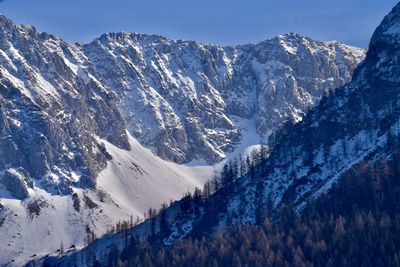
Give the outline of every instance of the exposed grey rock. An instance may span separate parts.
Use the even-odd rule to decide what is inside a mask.
[[[144,144],[151,147],[161,157],[181,163],[197,159],[203,159],[210,163],[220,160],[242,139],[242,129],[238,125],[241,120],[254,118],[257,130],[261,140],[266,140],[268,136],[288,120],[298,122],[312,106],[316,104],[323,94],[348,82],[355,68],[364,57],[365,50],[344,45],[337,42],[319,42],[294,34],[284,35],[258,44],[233,47],[221,47],[201,44],[189,41],[173,41],[162,37],[137,34],[119,33],[109,33],[83,47],[85,54],[92,62],[95,76],[110,88],[117,88],[122,96],[120,109],[130,132]]]
[[[36,216],[39,216],[42,210],[43,209],[49,207],[49,204],[44,199],[40,198],[36,198],[26,203],[26,208],[30,218],[32,219]]]
[[[65,59],[44,45],[44,39],[50,36],[37,33],[33,27],[16,25],[2,16],[0,22],[0,88],[0,170],[9,166],[16,167],[22,167],[35,179],[42,180],[41,184],[51,192],[65,194],[71,191],[70,187],[73,183],[78,186],[94,186],[96,175],[106,166],[109,155],[103,150],[96,140],[96,136],[107,140],[119,147],[126,149],[130,149],[125,130],[125,125],[116,107],[116,95],[111,91],[105,91],[101,85],[92,80],[83,79],[68,67]],[[60,49],[64,49],[70,45],[61,42]],[[79,181],[72,177],[80,177]]]
[[[3,186],[10,192],[12,196],[18,199],[22,200],[28,197],[29,195],[27,188],[32,186],[32,182],[30,178],[28,173],[24,170],[22,169],[16,170],[18,169],[8,169],[4,172],[3,176],[0,181]]]

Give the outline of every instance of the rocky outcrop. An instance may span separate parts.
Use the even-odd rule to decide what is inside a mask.
[[[19,169],[7,169],[0,180],[0,182],[11,194],[11,195],[17,199],[22,200],[28,197],[29,195],[28,191],[28,187],[33,187],[33,184],[28,172],[21,168]]]
[[[71,192],[71,186],[93,187],[95,183],[95,177],[107,164],[107,156],[97,142],[96,137],[103,138],[124,149],[129,149],[124,123],[116,107],[116,95],[111,91],[105,91],[101,85],[92,80],[85,80],[68,67],[66,60],[43,44],[46,34],[39,34],[33,27],[14,24],[2,16],[0,22],[0,128],[1,135],[0,142],[0,170],[9,167],[23,167],[34,179],[41,180],[41,184],[48,190],[60,194],[67,194]],[[69,47],[67,43],[60,43],[60,47]]]

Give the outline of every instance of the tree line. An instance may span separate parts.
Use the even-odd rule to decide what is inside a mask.
[[[227,266],[400,266],[400,192],[400,150],[395,150],[391,160],[383,159],[372,164],[361,163],[347,172],[341,180],[328,192],[309,204],[300,216],[287,206],[279,210],[279,222],[272,224],[268,217],[264,217],[263,222],[253,225],[238,225],[212,235],[183,240],[170,247],[152,246],[139,242],[133,237],[129,239],[128,243],[122,251],[111,250],[105,262],[96,262],[101,266],[208,266],[212,267]]]

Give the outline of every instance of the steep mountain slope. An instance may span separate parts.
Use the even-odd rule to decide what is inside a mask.
[[[377,29],[372,37],[366,59],[356,72],[351,83],[334,93],[332,97],[327,98],[320,106],[307,115],[307,120],[289,132],[278,146],[275,155],[269,163],[275,167],[291,164],[287,171],[287,175],[282,175],[276,170],[269,175],[264,187],[268,188],[264,194],[271,196],[275,207],[281,203],[289,203],[299,206],[304,201],[327,189],[339,178],[341,173],[362,160],[370,161],[386,155],[393,151],[398,144],[399,127],[400,95],[398,76],[400,71],[400,67],[398,59],[400,54],[400,42],[399,35],[390,33],[399,26],[400,16],[400,5],[397,5]],[[285,199],[282,192],[288,192],[288,188],[304,177],[308,180],[302,180],[301,186],[295,185],[295,193],[296,197]],[[276,182],[282,178],[284,190],[275,190],[279,186]],[[296,170],[296,176],[290,176],[291,170]],[[275,187],[269,187],[275,182]]]
[[[392,152],[400,147],[400,89],[400,82],[398,78],[400,70],[399,58],[400,54],[400,4],[398,4],[376,30],[371,40],[366,59],[356,71],[351,82],[345,86],[336,90],[331,96],[325,97],[317,107],[311,110],[299,124],[286,126],[282,131],[271,138],[273,150],[270,156],[249,170],[246,175],[222,188],[209,198],[201,199],[196,198],[181,200],[180,204],[183,214],[176,216],[176,204],[172,208],[132,230],[140,240],[152,239],[163,244],[170,244],[188,235],[200,235],[212,230],[239,223],[256,223],[266,211],[275,219],[278,211],[288,205],[299,211],[311,200],[330,189],[343,175],[354,166],[377,161],[383,162],[392,158]],[[80,255],[95,255],[100,260],[113,246],[121,249],[124,245],[121,236],[117,234],[100,240],[85,250],[65,259],[64,264]],[[165,222],[166,217],[168,221],[168,230],[163,232]],[[155,233],[150,231],[155,224]]]
[[[150,150],[143,147],[128,134],[128,141],[133,150],[129,151],[117,147],[102,139],[109,154],[113,159],[109,161],[106,169],[99,174],[96,189],[73,188],[70,195],[61,195],[51,194],[40,188],[28,188],[29,197],[22,201],[14,198],[6,190],[0,190],[2,198],[0,202],[0,219],[1,237],[4,245],[0,247],[0,264],[10,263],[14,266],[20,266],[34,254],[47,254],[60,248],[62,242],[66,249],[73,245],[79,247],[83,245],[88,235],[101,236],[113,227],[119,221],[123,219],[128,220],[132,217],[136,220],[143,217],[143,213],[148,211],[149,207],[158,207],[163,203],[168,203],[172,200],[180,199],[184,192],[192,191],[197,187],[201,187],[214,172],[214,168],[210,166],[184,166],[162,160],[154,156]]]
[[[85,82],[74,74],[65,63],[64,59],[48,50],[43,44],[42,36],[31,27],[16,25],[4,17],[0,17],[0,73],[0,127],[1,131],[0,148],[0,171],[10,168],[21,168],[25,170],[19,173],[25,176],[25,180],[37,179],[41,182],[35,186],[42,186],[53,192],[69,193],[71,184],[77,183],[81,186],[93,185],[93,179],[107,164],[107,157],[92,135],[97,135],[112,142],[122,148],[129,149],[124,123],[119,113],[116,109],[115,95],[110,91],[105,91],[101,86],[92,81]]]
[[[400,102],[400,94],[398,77],[400,69],[398,61],[400,46],[400,40],[395,30],[400,20],[400,5],[397,5],[377,29],[372,37],[366,59],[356,71],[352,80],[348,85],[336,90],[331,96],[324,98],[318,106],[310,111],[301,123],[286,127],[283,132],[271,141],[276,143],[270,157],[258,167],[256,181],[246,178],[239,181],[236,189],[237,195],[229,201],[227,211],[223,218],[235,221],[235,214],[240,214],[238,220],[243,222],[256,220],[259,204],[269,205],[273,210],[288,204],[300,210],[310,200],[329,189],[341,176],[345,171],[361,161],[372,161],[386,156],[398,145]],[[245,205],[241,199],[247,200],[252,205]]]
[[[0,15],[0,237],[7,246],[0,247],[0,265],[16,259],[15,266],[33,254],[44,254],[56,250],[62,241],[65,246],[82,245],[86,234],[102,235],[119,220],[128,219],[131,215],[140,217],[150,208],[179,198],[186,192],[203,185],[222,165],[210,166],[224,158],[239,155],[246,147],[259,144],[288,120],[298,122],[312,105],[317,103],[323,94],[347,82],[359,62],[364,58],[365,50],[334,42],[317,42],[295,34],[284,35],[258,44],[233,47],[221,47],[186,41],[173,41],[157,36],[121,33],[105,34],[89,44],[70,44],[48,33],[39,33],[31,26],[17,25]],[[175,163],[191,163],[182,166]]]
[[[99,81],[123,95],[119,109],[131,133],[143,144],[153,149],[160,157],[182,163],[198,160],[204,160],[209,163],[218,162],[243,139],[247,129],[240,127],[240,121],[253,119],[259,138],[255,142],[266,140],[269,134],[288,120],[299,121],[311,106],[315,104],[325,92],[341,86],[349,80],[354,69],[364,57],[364,51],[335,42],[317,42],[296,34],[288,34],[258,44],[233,47],[220,47],[187,41],[173,41],[157,36],[121,33],[104,35],[90,44],[82,47],[83,51],[92,64],[93,74]]]
[[[151,245],[140,243],[131,232],[124,229],[118,235],[121,241],[121,246],[110,246],[108,251],[104,252],[107,256],[98,257],[88,251],[84,257],[75,257],[78,266],[84,264],[98,266],[188,266],[194,267],[219,266],[299,266],[400,266],[398,254],[400,243],[398,236],[400,226],[400,168],[400,150],[396,149],[389,160],[383,159],[376,162],[367,164],[363,162],[349,170],[331,190],[310,203],[299,216],[289,209],[281,209],[278,222],[272,223],[267,216],[255,224],[235,225],[212,234],[180,241],[168,247]],[[95,246],[90,246],[95,252],[100,250]],[[50,259],[48,264],[52,266]]]

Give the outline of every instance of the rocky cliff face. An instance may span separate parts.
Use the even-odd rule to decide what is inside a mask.
[[[317,42],[296,34],[284,35],[258,44],[233,47],[222,47],[201,44],[189,41],[173,41],[157,36],[121,33],[104,35],[90,44],[83,46],[83,51],[92,64],[93,74],[100,82],[115,90],[122,96],[119,108],[130,132],[143,144],[152,148],[155,153],[165,159],[172,160],[178,163],[184,163],[194,160],[204,160],[209,163],[215,163],[222,159],[240,143],[248,129],[241,127],[241,121],[254,119],[254,125],[260,140],[266,140],[268,136],[288,120],[298,122],[312,105],[317,103],[323,94],[345,84],[350,78],[355,68],[364,57],[364,50],[348,46],[335,42]]]
[[[129,149],[125,131],[125,125],[116,107],[116,98],[112,91],[106,91],[98,84],[91,80],[84,80],[70,69],[67,64],[67,60],[50,50],[45,44],[47,39],[46,35],[37,33],[33,27],[16,25],[2,16],[0,22],[0,128],[1,135],[0,144],[0,170],[10,167],[23,168],[34,178],[40,181],[40,185],[60,193],[69,193],[71,185],[87,186],[93,185],[94,177],[107,165],[107,159],[94,137],[98,136],[108,140],[123,148]],[[59,46],[69,46],[61,41]]]

